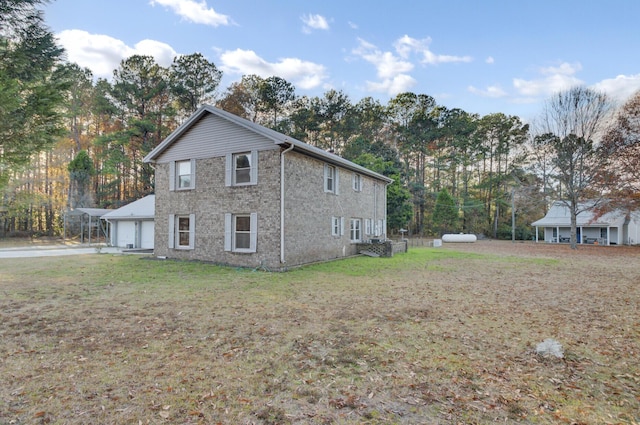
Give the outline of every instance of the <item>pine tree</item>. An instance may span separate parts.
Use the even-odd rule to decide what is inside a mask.
[[[441,234],[449,232],[454,232],[458,230],[459,219],[458,210],[454,199],[446,189],[442,189],[438,194],[435,207],[433,213],[432,219],[435,229]]]
[[[27,163],[33,155],[52,145],[62,133],[61,118],[58,107],[64,100],[64,91],[70,86],[62,74],[57,71],[64,50],[57,46],[53,35],[45,25],[43,15],[36,7],[46,2],[42,0],[0,0],[0,105],[0,189],[4,188],[11,173]]]

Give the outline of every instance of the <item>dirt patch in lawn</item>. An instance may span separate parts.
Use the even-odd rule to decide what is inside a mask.
[[[126,423],[385,424],[514,422],[544,424],[636,423],[640,421],[640,251],[632,247],[582,247],[576,251],[560,245],[483,241],[473,244],[446,244],[441,248],[417,248],[391,259],[361,257],[275,274],[212,266],[207,264],[143,260],[127,256],[89,255],[76,258],[0,260],[0,423]],[[544,358],[534,352],[537,344],[550,337],[563,344],[564,358]]]

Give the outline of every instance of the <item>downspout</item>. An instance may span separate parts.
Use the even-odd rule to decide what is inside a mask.
[[[377,199],[378,183],[374,181],[374,204],[373,217],[373,221],[372,225],[374,232],[373,232],[375,237],[377,238],[381,236],[382,234],[382,229],[379,229],[380,233],[381,234],[378,234],[377,227],[377,212],[378,204]]]
[[[281,154],[281,165],[280,175],[281,183],[280,206],[280,214],[281,218],[280,223],[280,263],[283,264],[285,263],[285,249],[284,245],[285,239],[285,185],[285,168],[284,166],[285,154],[290,151],[294,149],[294,144],[292,143],[289,148],[285,149]]]
[[[385,183],[384,188],[383,196],[384,208],[384,219],[383,224],[384,228],[384,232],[385,240],[387,237],[388,224],[387,215],[388,214],[387,207],[387,190],[390,183]]]

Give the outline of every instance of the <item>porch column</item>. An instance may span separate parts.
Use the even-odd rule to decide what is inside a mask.
[[[609,246],[610,244],[610,226],[607,226],[607,241],[606,245]]]
[[[557,226],[556,229],[556,241],[554,242],[559,243],[560,236],[559,229],[561,227]]]
[[[578,243],[582,244],[584,239],[584,235],[582,226],[580,226],[580,241]]]
[[[539,234],[538,227],[537,225],[535,228],[535,240],[537,244],[538,242],[538,238]]]

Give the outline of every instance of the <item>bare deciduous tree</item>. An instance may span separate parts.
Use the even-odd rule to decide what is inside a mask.
[[[619,111],[613,124],[604,138],[603,146],[610,159],[609,173],[616,180],[618,205],[631,209],[640,208],[640,90],[633,95]]]
[[[607,95],[588,88],[579,86],[556,94],[547,101],[540,122],[542,132],[547,136],[539,140],[550,152],[554,170],[553,176],[562,193],[562,200],[570,211],[571,219],[571,246],[574,250],[577,246],[577,215],[585,209],[597,208],[604,198],[611,180],[604,177],[609,159],[604,153],[601,141],[607,121],[614,105]]]

